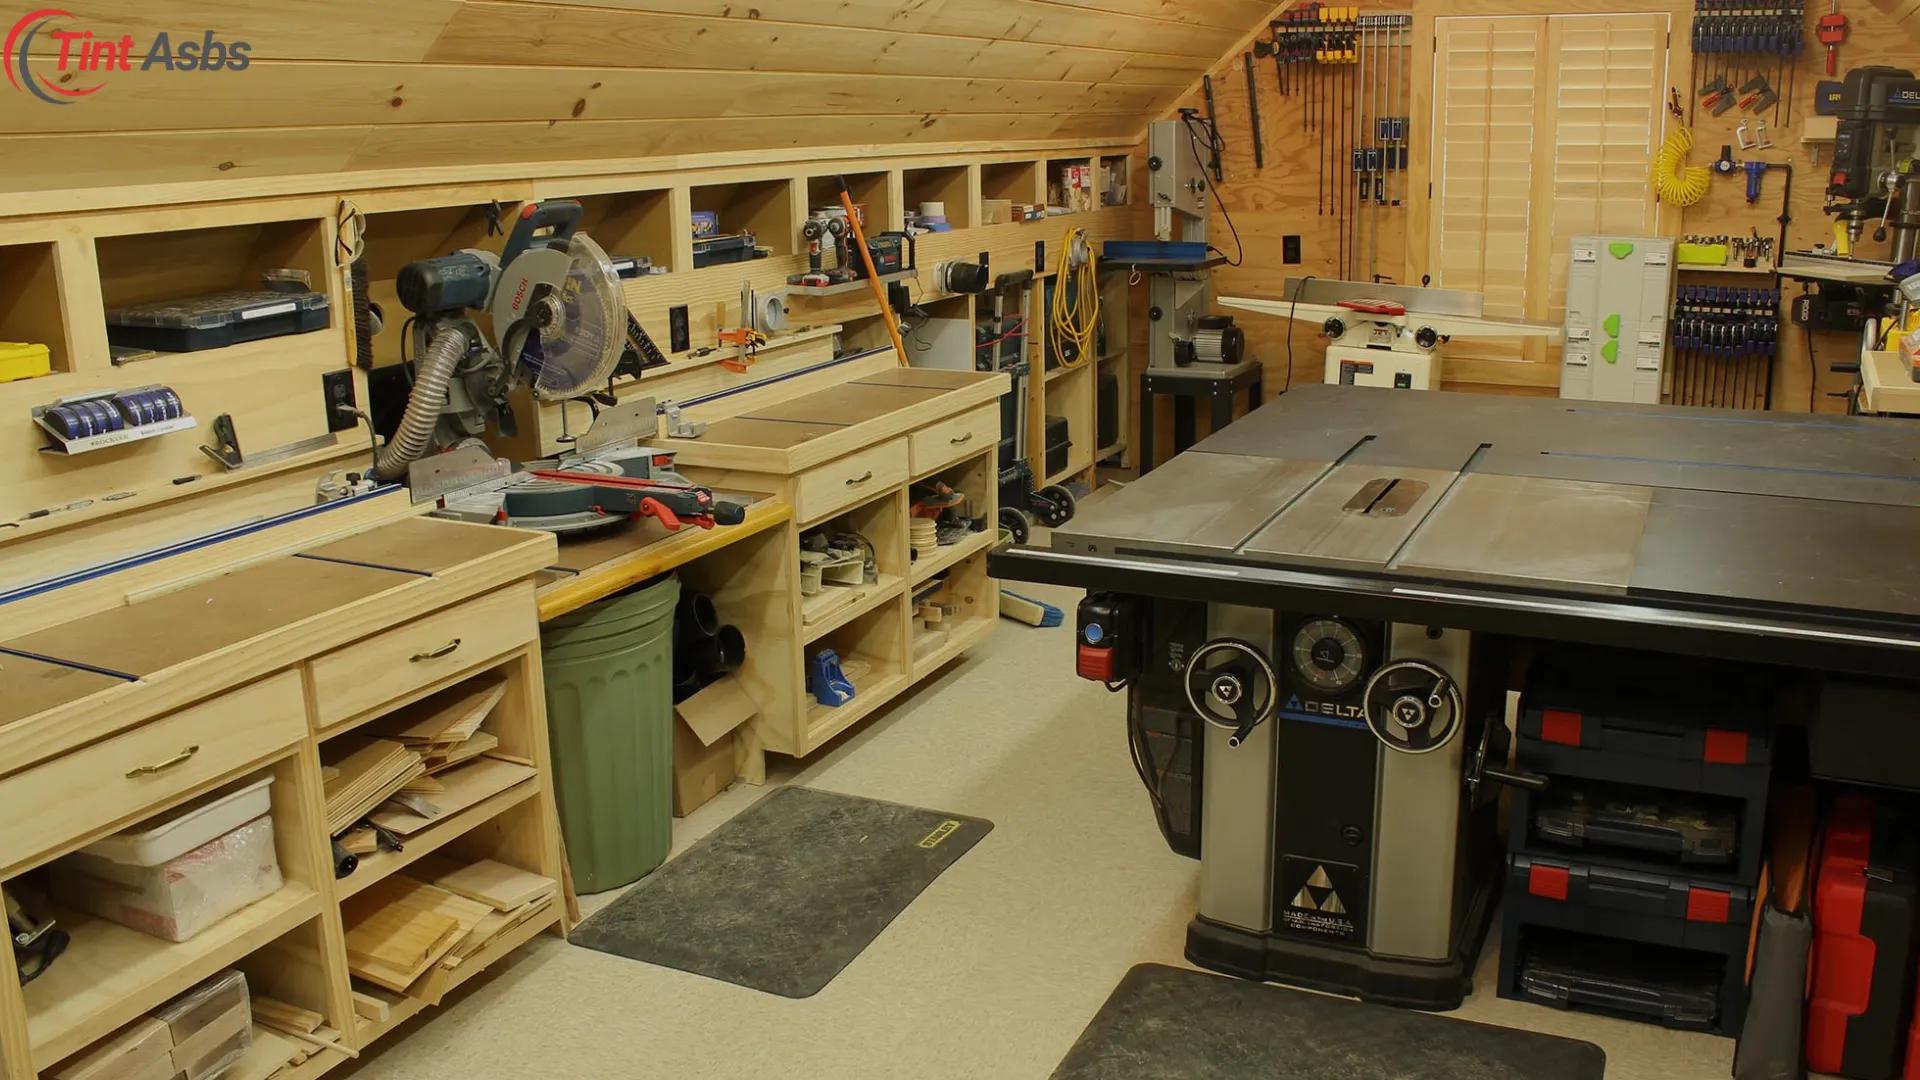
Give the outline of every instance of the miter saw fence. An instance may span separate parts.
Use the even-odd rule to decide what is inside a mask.
[[[418,357],[412,394],[398,430],[377,457],[373,473],[382,480],[398,479],[411,461],[485,432],[489,416],[503,434],[517,433],[508,393],[525,385],[539,401],[565,400],[605,385],[625,349],[626,311],[620,280],[607,255],[589,237],[575,231],[583,211],[577,201],[554,200],[524,206],[499,256],[473,249],[407,264],[396,277],[396,295],[413,316],[413,344]],[[492,343],[469,311],[485,311],[491,316]]]

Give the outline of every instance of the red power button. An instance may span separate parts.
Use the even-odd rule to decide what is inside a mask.
[[[1114,660],[1114,650],[1110,647],[1095,646],[1082,643],[1077,646],[1077,658],[1076,669],[1079,676],[1086,679],[1103,682],[1113,682]]]

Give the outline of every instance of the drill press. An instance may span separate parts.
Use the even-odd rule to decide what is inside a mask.
[[[1886,261],[1897,264],[1913,259],[1920,244],[1920,172],[1916,166],[1916,140],[1920,140],[1920,80],[1909,70],[1875,66],[1851,70],[1844,81],[1825,211],[1844,223],[1851,251],[1865,234],[1868,221],[1878,220],[1872,236],[1876,242],[1893,241]]]

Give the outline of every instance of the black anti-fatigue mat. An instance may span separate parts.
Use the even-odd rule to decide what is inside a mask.
[[[1601,1080],[1605,1072],[1605,1053],[1590,1043],[1335,998],[1162,965],[1142,964],[1130,970],[1053,1074],[1052,1080],[1426,1080]]]
[[[809,997],[825,987],[931,883],[993,829],[991,821],[800,787],[785,787],[770,794],[654,873],[570,934],[573,944],[793,998]]]

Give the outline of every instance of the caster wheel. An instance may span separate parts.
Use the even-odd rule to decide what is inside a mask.
[[[1075,499],[1071,491],[1060,485],[1051,485],[1040,490],[1037,494],[1036,507],[1041,523],[1051,528],[1064,524],[1073,518],[1076,507]]]
[[[1012,534],[1014,544],[1026,544],[1031,537],[1031,524],[1027,516],[1017,509],[1005,508],[1000,511],[999,526],[1006,529]]]

